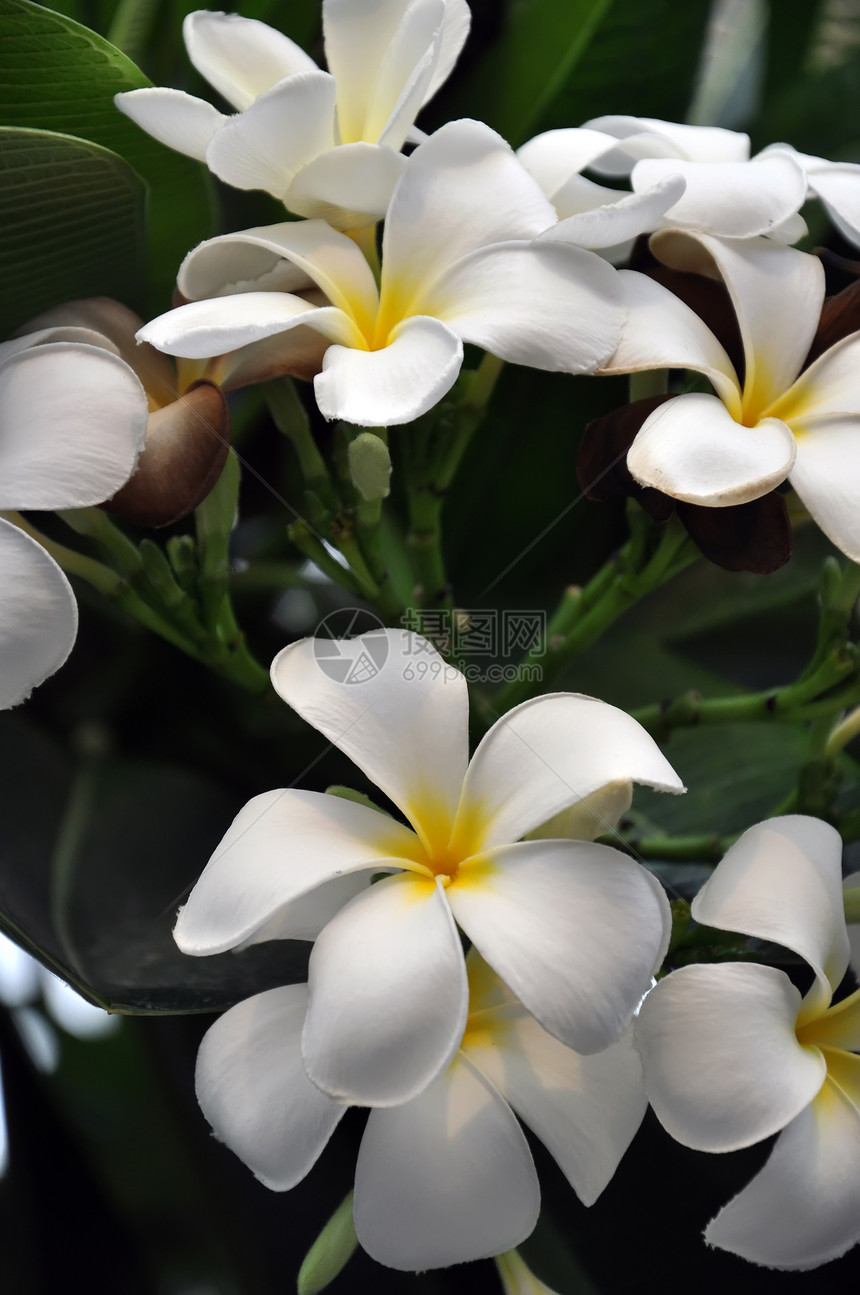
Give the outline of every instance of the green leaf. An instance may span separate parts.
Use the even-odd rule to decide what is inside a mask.
[[[167,309],[179,262],[190,248],[213,232],[213,216],[210,180],[204,166],[159,144],[118,111],[113,102],[115,93],[147,86],[151,83],[129,59],[98,35],[65,16],[24,0],[0,0],[0,22],[3,26],[3,41],[0,47],[0,121],[10,125],[57,131],[96,143],[124,158],[147,183],[149,192],[148,233],[150,284],[149,311]]]
[[[668,796],[637,787],[633,807],[661,826],[667,834],[708,833],[727,835],[740,832],[769,815],[795,785],[799,768],[806,758],[808,735],[803,728],[774,723],[709,726],[674,732],[664,751],[689,790],[682,796]]]
[[[15,127],[0,127],[0,277],[5,287],[0,312],[0,336],[4,336],[46,308],[63,301],[98,295],[122,298],[133,308],[143,309],[144,208],[146,188],[125,160],[97,145],[66,135]]]
[[[180,768],[85,756],[75,761],[17,714],[0,716],[0,820],[4,825],[0,856],[0,928],[98,1004],[113,1010],[136,1014],[217,1011],[255,993],[305,978],[308,944],[275,940],[240,953],[194,958],[181,954],[171,938],[176,912],[240,806],[216,784]]]

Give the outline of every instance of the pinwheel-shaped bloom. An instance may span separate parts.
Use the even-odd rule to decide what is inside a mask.
[[[265,189],[298,215],[324,218],[341,229],[359,227],[383,216],[405,160],[400,152],[418,112],[449,75],[469,31],[470,13],[463,0],[323,0],[323,22],[328,72],[322,72],[298,45],[263,23],[234,14],[200,11],[187,15],[183,29],[188,54],[195,67],[239,112],[227,117],[204,100],[167,88],[141,89],[116,95],[116,105],[142,128],[168,146],[204,161],[219,178],[240,189]]]
[[[723,1152],[746,1147],[783,1129],[763,1170],[707,1227],[705,1240],[755,1262],[778,1268],[810,1268],[843,1254],[860,1236],[860,991],[834,1005],[831,999],[847,968],[849,948],[842,903],[840,836],[829,824],[803,816],[786,816],[750,828],[729,851],[692,904],[692,916],[701,923],[780,944],[803,957],[816,973],[813,985],[803,998],[783,972],[760,964],[691,965],[670,974],[645,1000],[634,1031],[644,1064],[646,1088],[658,1118],[676,1140],[702,1151]]]
[[[285,354],[292,344],[288,331],[305,324],[330,342],[315,382],[316,399],[324,415],[367,426],[407,423],[432,407],[452,387],[461,367],[465,340],[508,360],[550,370],[592,372],[616,346],[621,321],[613,269],[596,257],[573,247],[533,240],[556,221],[552,206],[500,136],[481,123],[463,119],[444,126],[417,149],[395,191],[385,225],[380,288],[356,244],[321,221],[293,222],[227,235],[202,244],[187,257],[179,273],[179,290],[193,301],[149,323],[138,336],[170,354],[201,358],[280,335]],[[295,292],[315,284],[331,303],[313,308]]]
[[[591,1204],[606,1186],[640,1124],[646,1105],[639,1063],[628,1032],[600,1055],[581,1057],[545,1032],[472,951],[467,959],[472,1004],[461,1046],[449,1065],[421,1094],[394,1108],[371,1111],[358,1156],[353,1214],[359,1241],[373,1258],[396,1269],[423,1270],[494,1255],[511,1249],[530,1234],[539,1214],[539,1188],[533,1160],[515,1112],[545,1144],[584,1203]],[[301,1034],[309,996],[304,984],[264,992],[229,1009],[205,1034],[198,1057],[196,1081],[198,1100],[216,1134],[273,1190],[289,1190],[309,1172],[347,1108],[312,1085],[302,1065]],[[388,1064],[408,1063],[408,1046]]]
[[[748,136],[717,128],[695,127],[627,117],[605,117],[589,122],[585,127],[553,130],[535,137],[519,149],[518,157],[554,204],[560,223],[550,237],[570,241],[582,247],[604,249],[613,261],[625,258],[636,236],[666,227],[688,229],[726,238],[747,238],[762,235],[790,244],[807,231],[798,213],[808,190],[801,158],[781,146],[750,160]],[[585,168],[617,179],[630,177],[632,193],[598,184],[580,174]]]
[[[272,664],[272,680],[280,695],[356,763],[406,817],[409,827],[372,808],[320,793],[278,789],[256,797],[241,811],[192,891],[175,927],[175,940],[186,954],[211,954],[272,938],[317,938],[310,960],[308,1012],[303,1034],[304,1064],[312,1081],[334,1097],[369,1105],[395,1105],[417,1095],[449,1063],[462,1038],[467,1012],[467,986],[458,925],[544,1028],[583,1054],[599,1051],[616,1039],[630,1018],[665,948],[668,909],[661,887],[645,869],[608,846],[572,839],[520,840],[570,805],[577,807],[586,832],[631,780],[678,793],[682,784],[649,735],[624,712],[594,699],[564,693],[541,697],[516,708],[493,725],[469,763],[467,682],[420,635],[389,629],[337,644],[308,638],[283,650]],[[392,874],[368,886],[378,873]]]
[[[0,345],[0,510],[50,510],[96,504],[111,496],[131,475],[144,440],[147,420],[147,398],[135,374],[117,355],[102,347],[94,333],[82,328],[44,328]],[[73,645],[77,630],[77,607],[70,585],[59,567],[38,543],[9,521],[0,519],[0,708],[14,706],[63,664]]]
[[[714,507],[748,502],[765,494],[787,478],[818,525],[849,558],[860,560],[860,332],[847,335],[804,369],[824,301],[824,273],[818,258],[759,239],[728,243],[701,235],[691,238],[667,231],[653,237],[651,246],[662,261],[676,269],[719,272],[731,296],[743,342],[745,372],[742,384],[725,350],[697,315],[666,289],[641,274],[619,272],[629,312],[617,353],[602,372],[630,372],[652,368],[687,368],[706,374],[717,394],[687,393],[661,404],[644,422],[628,453],[627,464],[635,480],[682,501]]]

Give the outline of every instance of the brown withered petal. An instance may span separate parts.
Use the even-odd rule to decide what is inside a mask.
[[[849,335],[860,330],[860,280],[857,280],[836,294],[825,299],[822,309],[818,328],[803,366],[805,368],[832,346]]]
[[[722,507],[708,507],[677,501],[677,514],[695,543],[709,560],[728,570],[767,574],[776,570],[789,560],[792,550],[791,530],[784,497],[775,490],[745,504]]]
[[[135,334],[143,325],[143,320],[122,303],[106,297],[96,297],[66,302],[46,310],[18,330],[19,335],[47,327],[68,326],[87,328],[100,334],[113,344],[121,358],[139,378],[148,396],[158,405],[168,405],[176,397],[176,373],[172,360],[148,344],[136,344]]]
[[[288,331],[247,345],[213,360],[207,368],[207,375],[217,381],[226,392],[279,377],[288,376],[308,381],[321,371],[323,357],[331,342],[315,330],[305,326],[298,326]]]
[[[101,507],[139,525],[159,527],[171,524],[191,512],[208,494],[220,476],[229,448],[230,427],[227,402],[220,388],[208,382],[199,382],[171,404],[151,413],[148,420],[145,446],[134,474],[122,489]]]
[[[631,496],[637,499],[656,520],[666,520],[673,511],[674,501],[657,490],[639,485],[632,477],[626,465],[627,452],[647,417],[658,407],[673,397],[669,395],[660,395],[635,401],[587,424],[578,450],[577,471],[581,487],[589,498],[599,500],[622,496]]]

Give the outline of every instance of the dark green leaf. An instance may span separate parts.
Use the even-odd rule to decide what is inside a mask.
[[[120,155],[139,173],[149,187],[149,270],[152,288],[148,306],[151,311],[167,309],[178,265],[187,250],[212,232],[212,211],[209,175],[203,166],[160,145],[116,109],[112,97],[118,92],[147,86],[150,82],[128,58],[98,35],[70,19],[25,0],[0,0],[3,41],[0,50],[0,121],[10,125],[56,131],[94,142]]]
[[[216,785],[181,769],[112,760],[78,766],[22,718],[6,714],[0,722],[0,820],[4,824],[0,871],[0,927],[50,967],[104,1007],[132,1013],[166,1013],[220,1010],[254,993],[305,977],[308,945],[276,940],[241,953],[193,959],[178,952],[171,935],[176,913],[239,806]]]
[[[134,309],[144,310],[143,279],[145,187],[139,177],[122,158],[97,145],[69,136],[22,128],[0,127],[0,270],[4,291],[0,312],[0,336],[4,336],[46,308],[63,300],[100,295],[122,298]]]

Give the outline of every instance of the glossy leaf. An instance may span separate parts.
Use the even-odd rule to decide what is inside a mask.
[[[10,125],[62,132],[98,144],[122,156],[147,183],[149,192],[148,231],[151,285],[150,310],[167,307],[178,264],[188,249],[213,231],[209,177],[202,165],[167,149],[144,133],[114,107],[113,97],[116,92],[148,86],[150,82],[128,58],[98,35],[65,16],[24,0],[0,0],[0,21],[4,30],[0,51],[0,120]]]
[[[146,187],[124,159],[97,145],[70,136],[23,128],[0,127],[0,226],[4,234],[0,249],[0,276],[5,287],[0,312],[0,335],[4,336],[50,306],[65,300],[97,295],[121,298],[133,308],[143,308],[144,205]]]

